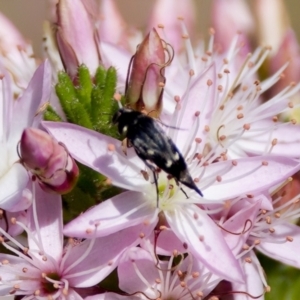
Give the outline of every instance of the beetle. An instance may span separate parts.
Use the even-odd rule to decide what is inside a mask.
[[[167,136],[154,119],[138,111],[122,107],[114,114],[112,122],[119,127],[118,128],[119,133],[127,138],[128,146],[133,146],[135,151],[139,158],[141,158],[153,173],[157,194],[157,200],[158,202],[159,195],[156,171],[158,167],[170,175],[177,181],[197,192],[202,197],[203,195],[194,182],[189,172],[185,161],[182,155],[170,137]]]

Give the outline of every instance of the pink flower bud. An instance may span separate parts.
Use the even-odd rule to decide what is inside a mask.
[[[137,51],[132,61],[130,77],[126,93],[126,97],[127,101],[132,108],[136,110],[145,110],[153,115],[159,116],[162,104],[161,101],[165,80],[164,73],[164,68],[166,67],[165,56],[165,51],[163,43],[155,29],[153,29],[139,46]]]
[[[72,76],[76,76],[78,65],[85,64],[89,69],[93,75],[100,63],[100,56],[98,46],[95,37],[95,30],[91,16],[86,9],[84,3],[80,0],[59,0],[57,7],[57,31],[56,36],[59,49],[61,56],[67,72]]]
[[[75,162],[64,146],[52,138],[45,132],[35,128],[28,128],[23,131],[20,143],[20,151],[21,161],[27,170],[28,170],[37,177],[40,185],[45,191],[53,191],[60,194],[68,193],[76,184],[79,174],[79,170]]]

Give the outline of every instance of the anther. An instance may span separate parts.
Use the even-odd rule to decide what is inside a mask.
[[[178,250],[174,249],[172,253],[174,257],[177,257],[178,255]]]
[[[244,117],[243,113],[239,113],[238,115],[237,113],[237,119],[242,119]]]
[[[194,76],[195,74],[194,70],[192,68],[189,72],[190,77],[191,76]]]
[[[262,161],[262,165],[264,166],[268,166],[268,162],[266,161]]]
[[[258,239],[257,238],[254,242],[254,246],[255,244],[256,246],[260,244],[261,241]]]
[[[193,272],[192,275],[193,278],[198,278],[200,274],[198,273],[200,272]]]
[[[94,231],[90,228],[87,228],[85,232],[88,234],[90,234]]]
[[[158,278],[156,278],[155,281],[158,285],[159,284],[161,283],[161,280]]]
[[[293,237],[289,236],[287,236],[286,239],[288,242],[292,242],[294,240]]]
[[[13,217],[11,218],[11,222],[14,226],[15,225],[17,220],[15,219],[17,218]]]
[[[219,183],[220,182],[222,181],[222,177],[218,175],[217,177],[216,175],[216,179]]]
[[[174,96],[174,100],[178,103],[180,100],[180,96],[176,95]]]
[[[22,267],[22,272],[25,273],[28,271],[28,268],[24,267],[23,269]]]
[[[115,145],[112,144],[108,144],[107,147],[108,150],[111,151],[115,151]]]
[[[40,294],[40,290],[35,290],[34,293],[35,296],[39,296]]]
[[[276,212],[274,216],[277,218],[280,218],[281,216],[281,215],[278,211],[277,214]]]
[[[244,245],[243,245],[242,249],[245,250],[249,250],[250,247],[246,244]]]
[[[157,24],[157,27],[161,29],[165,28],[164,27],[164,25],[160,23],[161,24]]]
[[[197,117],[200,115],[200,111],[196,111],[194,115]]]
[[[237,166],[237,161],[236,160],[232,160],[232,164],[233,166]]]
[[[186,287],[186,284],[183,280],[181,283],[180,281],[180,286],[184,288]]]
[[[148,226],[150,224],[149,220],[144,220],[143,223],[144,226]]]
[[[247,123],[243,125],[243,127],[245,130],[249,130],[251,126],[249,125],[251,124]]]
[[[121,94],[119,93],[115,93],[114,95],[114,99],[117,101],[121,101]]]
[[[215,29],[211,27],[210,29],[209,27],[209,33],[210,35],[214,35],[215,33]]]
[[[229,74],[231,72],[227,69],[224,69],[224,73]]]
[[[186,34],[183,34],[182,37],[184,39],[188,39],[190,37]]]
[[[204,236],[202,235],[199,236],[199,241],[202,242],[204,241]]]
[[[223,86],[222,85],[218,85],[217,89],[218,89],[219,92],[222,92],[223,90]]]
[[[199,216],[196,212],[194,212],[193,217],[195,220],[198,220]]]
[[[277,116],[273,116],[272,118],[273,122],[278,122],[278,117]]]
[[[222,74],[218,73],[218,78],[220,79],[224,76]]]
[[[296,119],[291,119],[291,123],[294,125],[298,123],[297,122]]]
[[[210,127],[207,125],[205,125],[204,128],[205,131],[208,132],[210,131]]]
[[[289,102],[288,105],[289,108],[294,108],[294,104],[291,102]]]
[[[245,260],[245,262],[250,263],[252,263],[252,261],[251,257],[246,257]]]
[[[272,146],[275,146],[277,144],[278,140],[279,139],[275,138],[272,140]]]
[[[163,82],[159,82],[158,86],[162,88],[166,87],[165,86],[165,83]]]
[[[139,236],[142,240],[145,236],[145,235],[142,231],[139,235]]]
[[[195,138],[195,142],[199,144],[203,141],[202,140],[201,138]]]
[[[159,228],[161,231],[169,229],[168,228],[168,227],[164,225],[161,225]]]
[[[239,105],[236,109],[238,110],[242,110],[243,109],[243,105]]]
[[[269,216],[266,217],[266,222],[267,224],[271,224],[272,222],[271,217]]]
[[[221,135],[219,138],[220,141],[224,141],[226,139],[226,135]]]
[[[113,185],[112,184],[112,180],[110,178],[106,178],[105,182],[104,180],[104,185],[107,186]]]
[[[270,233],[274,233],[275,231],[276,230],[272,227],[270,227],[269,230]]]
[[[208,79],[207,81],[207,85],[210,86],[213,84],[212,80]]]
[[[187,243],[184,242],[183,245],[184,249],[188,249],[188,247]]]

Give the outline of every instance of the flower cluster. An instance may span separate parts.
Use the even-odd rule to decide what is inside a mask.
[[[113,1],[51,0],[51,22],[45,25],[44,45],[46,58],[40,65],[31,57],[30,47],[7,19],[0,15],[0,20],[11,33],[11,39],[0,43],[1,123],[0,129],[2,162],[0,166],[0,296],[11,295],[25,299],[93,300],[136,299],[222,299],[227,296],[237,299],[263,299],[271,289],[261,265],[261,253],[295,268],[300,268],[299,248],[300,244],[299,215],[300,128],[297,123],[300,85],[299,70],[300,52],[292,29],[280,22],[283,9],[277,2],[273,12],[283,33],[281,40],[272,42],[277,52],[272,53],[270,45],[261,46],[251,52],[249,36],[254,32],[255,24],[245,2],[238,0],[214,0],[212,23],[207,42],[193,43],[195,12],[192,0],[176,3],[171,0],[156,0],[146,35],[124,23]],[[258,3],[255,8],[264,35],[270,29],[260,18],[264,0]],[[227,20],[225,27],[220,18]]]

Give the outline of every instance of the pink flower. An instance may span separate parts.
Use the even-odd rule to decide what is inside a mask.
[[[222,279],[216,276],[211,273],[196,259],[190,254],[186,255],[175,250],[173,255],[169,254],[164,260],[160,260],[153,251],[153,245],[147,240],[143,242],[142,248],[133,248],[129,249],[123,254],[118,267],[119,288],[130,295],[126,296],[121,296],[115,293],[109,293],[88,297],[87,300],[106,299],[174,299],[179,300],[203,298],[209,294]]]
[[[132,241],[121,231],[108,237],[96,239],[92,234],[89,240],[82,241],[70,239],[66,246],[63,246],[62,221],[62,209],[60,196],[46,193],[41,190],[39,186],[35,183],[35,199],[32,206],[29,210],[29,225],[27,226],[17,218],[13,218],[12,222],[22,227],[27,232],[28,247],[23,245],[2,229],[0,230],[4,237],[1,240],[3,246],[16,255],[0,254],[0,259],[1,263],[0,272],[1,279],[0,284],[0,295],[4,296],[12,294],[42,299],[50,299],[70,298],[83,299],[80,295],[81,288],[89,287],[93,286],[103,279],[116,267],[120,255],[125,247],[131,247]],[[14,243],[20,251],[13,247],[4,240],[4,238]]]
[[[240,281],[242,277],[236,261],[227,247],[219,230],[211,219],[198,205],[205,203],[219,203],[225,200],[248,194],[258,194],[275,185],[297,171],[300,167],[298,162],[287,158],[274,156],[246,158],[235,161],[227,161],[202,165],[197,158],[186,158],[189,170],[204,195],[203,200],[195,192],[185,189],[189,197],[188,200],[173,180],[168,180],[165,174],[160,173],[158,182],[160,193],[159,202],[157,208],[155,187],[145,175],[145,165],[130,148],[126,157],[123,153],[119,141],[101,134],[83,128],[72,124],[45,122],[44,125],[51,134],[59,141],[63,140],[75,159],[108,177],[108,182],[125,189],[129,191],[116,196],[96,206],[69,223],[63,231],[67,235],[82,237],[88,237],[87,230],[91,229],[91,225],[98,222],[102,223],[97,228],[96,236],[106,236],[121,229],[128,228],[137,224],[144,224],[153,228],[162,221],[162,217],[185,247],[213,273],[229,280]],[[228,273],[229,266],[235,266],[232,272]]]
[[[30,44],[23,38],[21,34],[11,22],[10,20],[5,17],[1,12],[0,15],[0,61],[11,76],[12,81],[11,86],[13,93],[15,97],[19,96],[26,88],[34,73],[38,65],[37,59],[34,56],[31,44]]]
[[[42,116],[39,112],[40,106],[46,103],[50,97],[51,87],[51,70],[47,60],[38,68],[28,86],[20,98],[16,100],[13,99],[10,79],[7,73],[2,74],[4,75],[1,81],[1,95],[2,99],[0,105],[0,109],[2,117],[0,128],[0,145],[2,161],[0,165],[0,208],[11,211],[18,211],[23,210],[29,207],[31,203],[31,196],[29,180],[29,176],[25,168],[20,164],[17,149],[18,144],[24,129],[29,126],[38,126]]]

